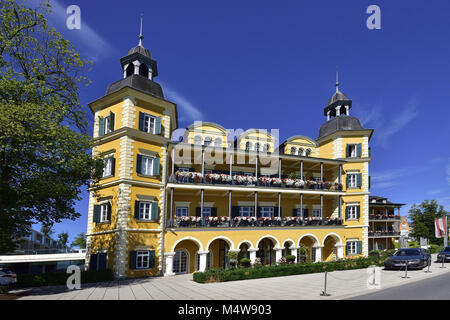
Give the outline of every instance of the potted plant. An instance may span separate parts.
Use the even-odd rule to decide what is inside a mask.
[[[227,256],[229,260],[230,265],[232,268],[236,268],[237,266],[238,252],[234,251],[229,251],[227,254]]]
[[[299,262],[305,262],[307,261],[308,249],[306,246],[302,246],[298,249],[299,255]]]
[[[246,258],[241,258],[240,263],[241,266],[245,268],[247,268],[251,266],[251,262],[250,259]]]
[[[289,264],[291,264],[295,263],[296,257],[293,255],[287,255],[286,258],[286,262]]]

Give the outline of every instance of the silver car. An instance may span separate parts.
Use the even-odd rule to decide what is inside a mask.
[[[0,268],[0,285],[4,285],[4,286],[12,284],[17,283],[17,278],[16,274],[12,271],[6,268]]]

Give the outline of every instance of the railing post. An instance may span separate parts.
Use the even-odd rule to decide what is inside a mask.
[[[232,192],[233,191],[229,190],[229,226],[231,226],[232,212]]]

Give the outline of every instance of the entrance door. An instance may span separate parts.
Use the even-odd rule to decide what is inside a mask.
[[[178,274],[187,273],[188,271],[188,253],[184,250],[177,250],[175,254],[173,260],[173,272]]]

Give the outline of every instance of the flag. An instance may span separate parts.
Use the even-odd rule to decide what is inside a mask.
[[[436,238],[442,238],[446,236],[447,234],[446,217],[442,218],[435,219],[435,234]]]

